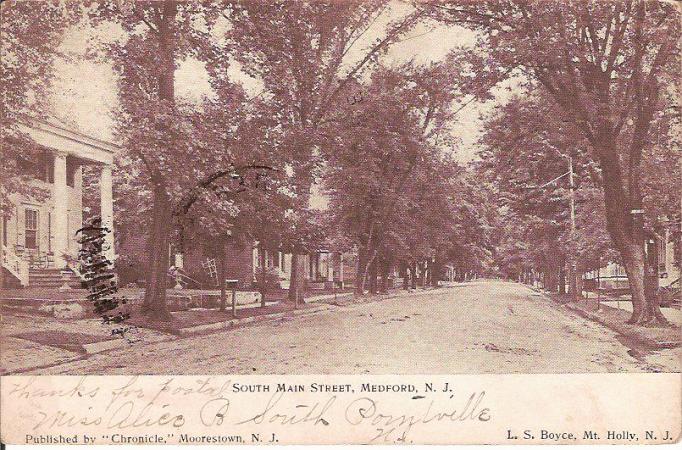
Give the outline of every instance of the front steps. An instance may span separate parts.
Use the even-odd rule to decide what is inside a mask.
[[[29,270],[29,287],[34,288],[49,288],[58,289],[64,285],[64,279],[61,269],[32,269]],[[68,285],[72,288],[81,288],[79,277],[69,270],[69,274],[66,278]]]

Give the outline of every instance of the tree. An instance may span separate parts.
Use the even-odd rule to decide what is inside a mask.
[[[365,86],[356,83],[355,91],[362,91],[361,102],[352,102],[344,108],[339,108],[330,119],[329,142],[322,150],[326,166],[323,174],[324,188],[330,199],[331,223],[359,248],[356,291],[363,294],[367,281],[371,292],[384,287],[387,274],[394,264],[401,264],[405,271],[407,266],[414,277],[416,264],[422,264],[422,274],[438,248],[442,247],[452,221],[450,202],[451,186],[457,167],[451,159],[443,155],[441,148],[435,145],[439,131],[443,131],[457,85],[447,80],[453,75],[443,70],[443,66],[419,67],[407,63],[395,68],[380,67]],[[377,286],[377,274],[382,274],[382,286]]]
[[[336,227],[342,229],[353,242],[357,244],[359,252],[356,289],[360,293],[364,292],[367,273],[377,256],[386,232],[390,232],[392,222],[400,212],[404,196],[412,185],[408,183],[419,156],[418,143],[405,132],[417,125],[405,115],[399,100],[389,96],[372,100],[365,109],[358,111],[351,119],[357,126],[344,127],[345,134],[338,134],[336,145],[325,150],[328,165],[323,178],[325,190],[330,199],[330,213],[336,218],[332,221]]]
[[[22,163],[29,164],[40,158],[40,150],[20,126],[31,118],[47,119],[50,109],[49,90],[53,76],[54,62],[65,56],[59,50],[64,32],[78,17],[76,9],[72,6],[64,3],[48,2],[4,1],[0,9],[0,87],[0,146],[2,153],[0,160],[0,215],[8,216],[13,213],[9,195],[16,194],[41,200],[48,196],[46,191],[29,182],[31,174]]]
[[[647,207],[643,204],[642,181],[643,166],[652,125],[672,97],[661,95],[668,90],[676,90],[673,81],[679,62],[680,15],[675,5],[669,3],[628,0],[610,2],[594,1],[567,2],[553,1],[521,1],[501,2],[489,0],[476,2],[452,1],[424,6],[436,17],[446,22],[468,26],[480,33],[480,45],[488,51],[487,64],[499,67],[518,68],[531,80],[538,82],[558,105],[563,117],[577,128],[586,140],[601,170],[608,232],[624,263],[632,293],[633,311],[629,323],[648,324],[666,323],[655,297],[645,286],[645,265],[641,211]]]
[[[320,164],[319,150],[324,145],[320,130],[332,110],[354,93],[348,87],[388,49],[390,45],[417,23],[422,13],[416,11],[389,24],[383,36],[373,42],[354,60],[349,60],[349,54],[383,14],[391,10],[389,2],[382,0],[365,2],[267,2],[233,2],[219,15],[230,24],[225,35],[236,50],[234,55],[245,73],[263,83],[263,96],[271,102],[286,135],[284,147],[288,149],[291,167],[294,173],[293,193],[296,197],[296,214],[308,208],[311,187]],[[292,276],[290,299],[299,299],[297,271]],[[305,251],[295,246],[292,250],[293,256],[292,267],[298,267],[299,256]]]
[[[444,255],[441,257],[456,269],[460,277],[467,273],[490,274],[494,271],[494,252],[499,234],[499,230],[502,226],[499,217],[498,205],[494,198],[495,192],[493,187],[473,163],[466,171],[460,174],[455,181],[451,202],[452,206],[452,226],[448,242],[444,247]]]
[[[322,245],[329,241],[328,237],[324,234],[325,229],[322,214],[318,211],[307,208],[298,208],[294,207],[286,211],[285,218],[285,227],[281,235],[280,247],[282,251],[292,254],[290,285],[289,290],[289,298],[297,308],[302,297],[303,272],[305,268],[304,259],[292,257],[298,253],[310,253],[320,249]]]
[[[542,91],[535,91],[524,97],[514,97],[506,104],[495,109],[485,123],[485,132],[480,142],[484,147],[477,170],[480,174],[492,180],[502,204],[510,210],[504,213],[525,231],[525,242],[528,252],[527,268],[542,272],[550,281],[551,289],[555,288],[556,271],[564,278],[564,266],[572,257],[576,258],[578,273],[597,268],[600,260],[607,263],[610,244],[606,231],[603,201],[598,186],[602,178],[599,169],[586,149],[587,143],[575,128],[559,119],[556,107]],[[573,230],[571,224],[569,182],[566,157],[571,157],[574,182],[577,228]],[[510,238],[519,238],[518,234],[511,230]],[[564,290],[564,282],[559,282],[560,293]],[[577,289],[577,283],[570,283],[571,289]]]
[[[142,310],[152,319],[167,321],[171,318],[166,305],[166,286],[169,263],[169,245],[174,225],[188,214],[197,201],[208,195],[220,200],[210,206],[215,214],[217,209],[230,207],[229,201],[243,190],[232,182],[243,167],[236,164],[231,147],[250,140],[248,133],[239,134],[238,126],[247,114],[248,103],[244,91],[237,86],[223,83],[222,89],[230,89],[230,95],[219,93],[218,98],[230,100],[221,104],[223,114],[217,115],[222,121],[218,130],[209,127],[207,118],[218,114],[208,98],[201,106],[176,97],[175,73],[178,62],[187,57],[207,57],[212,40],[197,23],[215,13],[212,5],[171,1],[161,3],[149,1],[124,4],[110,2],[97,4],[90,16],[97,22],[107,21],[118,23],[126,33],[126,39],[109,44],[104,48],[118,76],[120,111],[117,122],[118,133],[126,154],[127,172],[137,176],[135,188],[146,192],[151,200],[147,282]]]
[[[14,211],[11,197],[16,195],[42,202],[50,193],[32,182],[32,176],[43,177],[42,167],[34,163],[43,160],[42,150],[20,126],[34,119],[46,119],[50,110],[48,91],[53,78],[55,61],[64,56],[59,51],[64,32],[77,18],[76,8],[65,3],[8,1],[0,5],[0,171],[0,219],[11,217]],[[1,266],[4,256],[0,254],[0,287],[4,284],[4,271]],[[5,221],[0,220],[0,233]]]

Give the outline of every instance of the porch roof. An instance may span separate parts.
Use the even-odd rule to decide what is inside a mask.
[[[38,144],[47,148],[74,156],[89,161],[108,165],[112,164],[115,153],[121,148],[118,145],[88,136],[79,132],[72,130],[38,119],[25,117],[19,125],[22,130],[29,135]]]

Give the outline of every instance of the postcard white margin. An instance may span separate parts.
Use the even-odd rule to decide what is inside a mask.
[[[682,374],[675,373],[607,374],[508,374],[456,375],[324,375],[68,376],[0,376],[0,436],[3,443],[12,444],[399,444],[554,444],[558,443],[619,444],[661,444],[679,442],[682,422]]]

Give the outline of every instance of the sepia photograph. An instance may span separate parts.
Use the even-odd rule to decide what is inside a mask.
[[[330,2],[81,2],[21,1],[2,4],[2,372],[39,374],[368,373],[680,372],[680,124],[678,88],[680,18],[678,7],[669,2],[529,2],[473,1],[433,2],[338,1]]]
[[[681,366],[682,179],[680,93],[680,3],[663,0],[238,0],[230,1],[8,0],[0,4],[0,198],[2,265],[0,273],[0,373],[5,380],[49,380],[55,376],[145,376],[269,376],[309,376],[306,392],[389,392],[420,397],[432,384],[399,381],[351,385],[324,377],[517,374],[679,374],[669,393],[678,390]],[[472,396],[465,410],[485,422],[484,398]],[[260,385],[231,379],[230,392],[257,392]],[[16,394],[29,386],[17,381],[4,386]],[[304,386],[293,383],[273,391],[296,392]],[[437,388],[449,393],[446,379]]]

